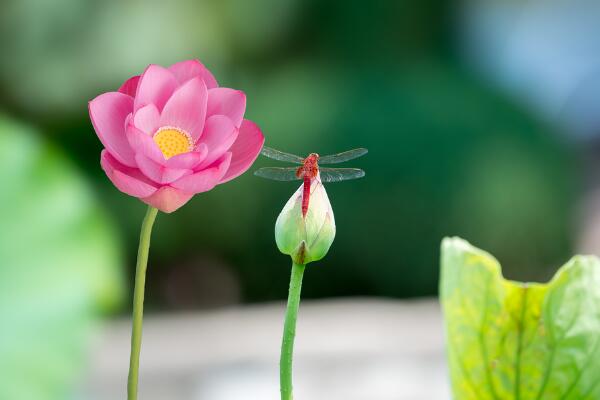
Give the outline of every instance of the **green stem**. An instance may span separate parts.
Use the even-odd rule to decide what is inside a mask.
[[[142,335],[143,311],[145,281],[151,233],[152,229],[158,210],[150,206],[149,207],[142,223],[137,259],[135,278],[134,296],[133,303],[133,315],[130,362],[128,381],[128,400],[137,400],[138,385],[139,363]]]
[[[292,373],[293,351],[297,316],[300,300],[302,281],[305,265],[297,264],[293,263],[292,268],[287,307],[285,319],[282,343],[281,347],[280,370],[280,380],[281,400],[293,400],[292,387]]]

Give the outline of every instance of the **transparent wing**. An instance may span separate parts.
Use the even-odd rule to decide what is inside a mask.
[[[299,157],[299,156],[288,153],[282,152],[278,150],[265,146],[261,149],[261,154],[269,158],[281,161],[294,163],[299,164],[303,164],[303,158]]]
[[[355,168],[319,168],[321,178],[322,182],[338,182],[348,180],[357,179],[365,176],[365,172],[363,170]]]
[[[362,156],[368,153],[368,150],[365,148],[359,148],[336,154],[323,156],[319,158],[319,163],[324,164],[333,164],[345,162]]]
[[[291,181],[301,179],[296,176],[297,167],[278,168],[280,167],[265,167],[259,169],[254,172],[254,175],[268,179],[280,181]]]

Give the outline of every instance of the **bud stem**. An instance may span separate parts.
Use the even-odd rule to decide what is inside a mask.
[[[293,263],[292,268],[287,307],[285,317],[283,336],[281,348],[280,369],[280,380],[281,400],[293,400],[292,387],[292,373],[293,351],[297,316],[300,300],[302,281],[305,265]]]
[[[133,317],[131,341],[131,346],[130,363],[128,381],[128,400],[137,400],[138,384],[139,360],[141,348],[144,294],[145,282],[147,263],[150,244],[151,231],[158,211],[156,208],[149,206],[146,214],[142,223],[137,259],[135,278],[134,296],[133,305]]]

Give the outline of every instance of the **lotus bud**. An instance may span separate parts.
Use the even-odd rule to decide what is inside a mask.
[[[277,246],[282,253],[290,255],[294,263],[303,265],[322,259],[327,253],[335,237],[336,230],[334,216],[326,191],[318,175],[311,183],[308,211],[304,217],[302,213],[303,185],[298,189],[287,202],[277,219],[275,227],[275,234]]]

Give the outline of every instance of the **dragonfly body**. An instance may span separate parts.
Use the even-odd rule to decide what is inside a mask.
[[[255,175],[269,179],[282,181],[303,180],[302,213],[305,217],[309,206],[311,187],[313,180],[320,176],[322,182],[335,182],[363,177],[365,174],[363,170],[355,168],[320,168],[318,163],[327,164],[334,164],[344,162],[361,156],[367,153],[366,149],[360,148],[336,154],[321,157],[316,153],[311,153],[305,158],[295,155],[279,151],[265,146],[261,152],[265,156],[276,160],[300,164],[300,167],[269,167],[261,168],[255,172]]]
[[[318,176],[319,170],[318,165],[319,155],[316,153],[312,153],[303,160],[303,165],[297,168],[296,173],[296,177],[303,179],[303,186],[302,209],[302,213],[305,217],[308,209],[310,199],[311,185],[313,180]]]

